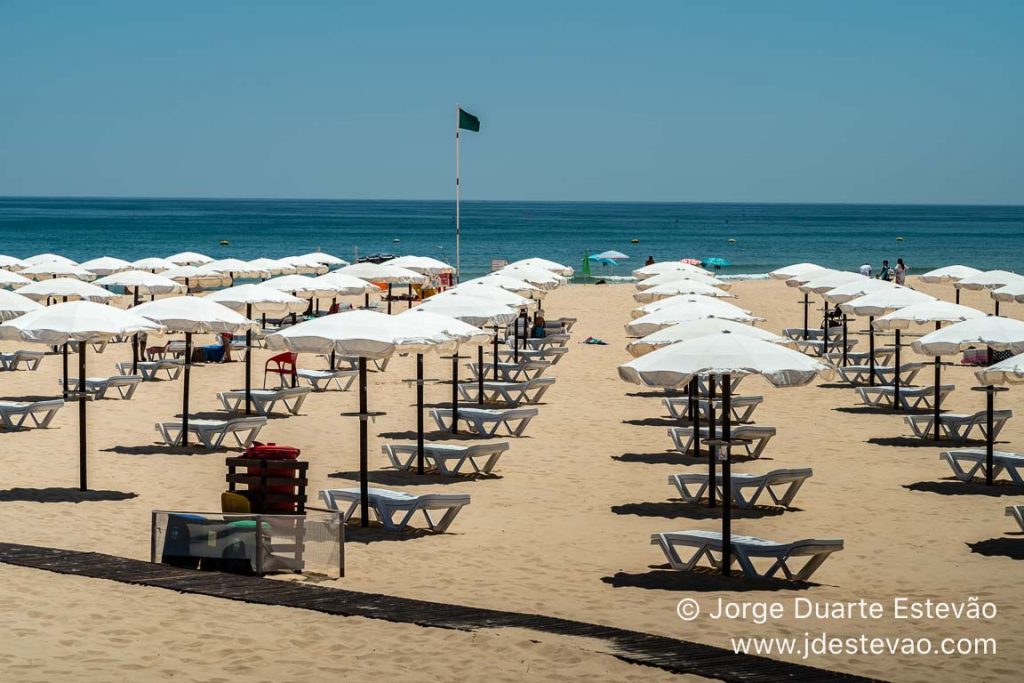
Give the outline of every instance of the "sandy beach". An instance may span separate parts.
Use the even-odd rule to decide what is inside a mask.
[[[718,512],[681,504],[666,477],[702,466],[671,451],[661,393],[622,383],[615,368],[631,358],[624,349],[635,288],[627,285],[563,287],[544,302],[548,317],[577,316],[569,355],[548,373],[557,379],[532,425],[501,459],[495,478],[470,478],[401,475],[387,468],[380,444],[412,439],[415,425],[412,358],[399,358],[369,378],[370,409],[388,413],[370,426],[371,482],[395,489],[471,493],[472,501],[445,535],[349,538],[346,578],[322,585],[428,600],[565,617],[654,633],[729,648],[731,637],[829,635],[846,637],[997,638],[998,653],[969,656],[823,655],[804,661],[813,666],[901,681],[1009,680],[1022,665],[1022,538],[1002,509],[1024,500],[1020,490],[986,489],[953,481],[936,444],[912,439],[901,415],[865,410],[853,389],[825,380],[805,388],[775,389],[758,378],[746,379],[739,393],[765,396],[754,420],[779,431],[761,460],[737,462],[736,472],[810,466],[815,471],[790,510],[737,514],[733,532],[771,539],[843,538],[846,547],[823,564],[810,585],[750,585],[671,571],[649,539],[651,532],[719,528]],[[241,603],[0,565],[0,601],[5,613],[0,659],[7,680],[33,681],[73,675],[82,681],[102,681],[126,675],[133,680],[283,680],[330,674],[433,680],[664,680],[668,673],[619,661],[591,641],[523,631],[460,632]],[[150,510],[217,510],[224,485],[224,451],[180,453],[157,444],[154,423],[179,414],[181,381],[144,383],[131,401],[106,400],[90,405],[90,486],[111,493],[108,500],[80,500],[77,491],[77,411],[67,405],[47,429],[0,434],[0,540],[148,559]],[[357,482],[357,422],[338,413],[356,409],[352,392],[312,394],[297,417],[272,419],[260,439],[297,446],[310,463],[311,491]],[[794,618],[792,601],[878,601],[890,608],[895,598],[962,602],[973,596],[998,606],[995,620],[919,619],[842,619]],[[737,304],[768,320],[759,326],[775,331],[801,323],[800,293],[777,280],[734,283]],[[192,373],[192,414],[220,413],[217,391],[242,387],[242,363],[197,366]],[[59,395],[60,356],[49,355],[38,370],[0,373],[0,396],[10,399]],[[784,603],[787,616],[764,625],[704,617],[718,600]],[[945,368],[943,381],[958,385],[944,407],[969,414],[985,407],[971,368]],[[131,360],[128,344],[111,344],[103,354],[89,354],[89,375],[111,374],[116,361]],[[997,449],[1021,450],[1024,421],[1018,416],[1002,431]],[[676,604],[682,598],[696,599],[705,615],[689,623],[676,617]],[[962,303],[990,312],[988,292],[965,292]],[[920,284],[912,277],[909,285],[951,301],[952,286]],[[999,395],[999,407],[1022,408],[1022,388]],[[449,363],[428,356],[427,376],[447,378]],[[267,349],[254,354],[254,386],[260,386]],[[428,386],[428,404],[449,399],[448,386]],[[1024,306],[1004,303],[1001,314],[1021,318]],[[608,341],[607,347],[580,344],[590,334]],[[30,346],[3,341],[3,351]],[[302,367],[318,367],[318,359],[303,358]]]

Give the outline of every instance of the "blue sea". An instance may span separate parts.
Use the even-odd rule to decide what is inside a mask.
[[[630,256],[616,266],[593,265],[594,275],[622,278],[652,255],[656,260],[719,257],[732,262],[721,273],[738,276],[756,275],[793,262],[807,261],[850,270],[867,260],[877,267],[883,258],[904,258],[913,274],[957,262],[985,269],[1021,270],[1024,251],[1024,206],[987,206],[517,202],[463,202],[462,207],[462,265],[464,278],[487,273],[492,259],[514,260],[537,255],[580,268],[584,254],[614,249]],[[219,258],[282,257],[321,249],[352,262],[357,254],[387,253],[428,255],[455,263],[454,208],[453,201],[400,201],[43,198],[0,198],[0,253],[23,257],[50,250],[80,261],[106,254],[130,260],[191,250]]]

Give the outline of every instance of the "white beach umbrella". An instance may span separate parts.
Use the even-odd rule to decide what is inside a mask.
[[[349,265],[349,263],[343,259],[324,252],[316,251],[300,256],[303,258],[307,258],[330,267],[335,267]]]
[[[606,250],[608,251],[601,252],[595,255],[595,258],[604,258],[618,261],[619,260],[627,260],[629,256],[619,251],[613,250]]]
[[[400,267],[404,268],[427,275],[433,275],[454,272],[454,268],[449,264],[434,258],[421,256],[409,255],[396,257],[385,262],[381,265]]]
[[[182,446],[188,446],[189,392],[192,345],[192,335],[197,333],[238,334],[256,329],[257,324],[227,307],[203,297],[187,296],[180,296],[162,299],[142,304],[131,309],[136,314],[163,325],[170,331],[185,333],[183,397],[182,412]]]
[[[139,304],[139,294],[155,295],[160,294],[184,294],[186,290],[185,286],[173,280],[157,274],[142,270],[129,270],[112,274],[95,281],[94,285],[104,287],[119,286],[133,291],[135,304]]]
[[[295,268],[295,272],[299,274],[304,274],[321,275],[327,273],[329,269],[328,265],[324,264],[319,260],[307,255],[305,256],[290,256],[282,258],[279,261],[284,264]]]
[[[237,278],[267,278],[271,276],[269,270],[254,267],[251,262],[234,258],[217,259],[203,266],[206,268],[228,276],[232,282]]]
[[[358,357],[359,399],[359,411],[354,415],[360,419],[360,462],[361,523],[365,528],[369,522],[367,456],[368,434],[367,421],[372,415],[367,406],[366,359],[384,359],[398,352],[422,353],[433,345],[451,343],[450,336],[411,331],[409,325],[394,317],[371,311],[358,310],[324,316],[298,324],[266,337],[269,348],[295,352],[326,353],[335,352],[345,356]]]
[[[6,270],[15,271],[30,266],[30,263],[12,256],[0,254],[0,270]]]
[[[24,259],[24,261],[30,265],[37,265],[55,263],[74,266],[78,263],[66,257],[52,253],[42,253]]]
[[[294,274],[297,272],[295,268],[278,260],[264,257],[255,259],[248,262],[251,269],[269,273],[268,276]]]
[[[734,295],[716,287],[691,280],[680,280],[659,285],[637,292],[633,296],[634,300],[641,303],[646,303],[679,295],[698,295],[716,298],[734,298]]]
[[[538,301],[521,296],[513,291],[490,285],[486,282],[477,281],[462,283],[453,288],[438,293],[430,298],[447,296],[458,293],[485,299],[512,307],[525,307],[534,305]]]
[[[976,371],[975,374],[980,384],[985,385],[1019,384],[1024,382],[1024,354],[1018,354],[997,363]]]
[[[828,290],[824,292],[824,301],[834,304],[840,304],[874,292],[887,291],[897,286],[889,281],[867,278],[861,278]]]
[[[665,309],[660,309],[636,319],[626,325],[626,331],[629,336],[642,337],[672,325],[708,318],[717,318],[746,323],[751,323],[762,320],[734,307],[734,310],[715,307],[702,303],[696,303],[686,306],[675,306]]]
[[[636,282],[636,288],[641,290],[648,289],[664,284],[669,284],[674,282],[688,280],[727,289],[731,286],[731,283],[718,279],[712,275],[693,271],[669,271],[640,280]]]
[[[508,264],[508,267],[520,267],[537,268],[550,271],[560,276],[568,278],[573,276],[574,272],[572,267],[547,259],[536,257],[516,261]]]
[[[333,272],[343,275],[347,275],[371,282],[376,282],[390,284],[424,284],[429,280],[426,276],[410,269],[384,264],[377,264],[369,262],[364,262],[343,267]]]
[[[117,258],[108,256],[104,256],[86,261],[80,264],[80,267],[98,276],[104,276],[123,271],[130,270],[134,267],[130,262]]]
[[[870,279],[860,274],[846,271],[833,271],[816,275],[799,286],[800,290],[804,292],[823,294],[828,291],[850,283]]]
[[[771,279],[788,280],[794,277],[805,275],[812,277],[814,274],[829,270],[822,266],[812,263],[803,262],[779,268],[769,272],[768,274]]]
[[[52,278],[75,278],[84,281],[90,281],[96,279],[96,274],[76,265],[63,263],[54,261],[31,265],[19,271],[20,275],[38,280],[42,280]]]
[[[379,293],[379,288],[364,279],[344,274],[339,271],[333,271],[313,279],[314,283],[327,287],[332,294],[340,296],[353,296],[371,293]]]
[[[7,339],[63,346],[66,352],[68,342],[78,341],[79,357],[79,370],[77,398],[79,403],[79,446],[80,490],[88,489],[87,464],[87,408],[88,396],[85,390],[86,376],[86,352],[88,342],[106,340],[114,336],[135,334],[141,331],[160,331],[160,326],[127,311],[85,301],[79,301],[60,304],[26,313],[19,317],[0,324],[0,339]],[[64,384],[65,392],[68,387],[68,377],[65,363]]]
[[[668,272],[691,272],[701,274],[709,275],[710,272],[698,266],[678,261],[665,261],[655,263],[632,271],[632,276],[638,280],[642,280],[651,277]]]
[[[931,283],[954,282],[958,281],[964,278],[976,275],[982,272],[981,270],[963,265],[951,265],[930,271],[921,275],[920,278],[923,282]]]
[[[634,357],[639,357],[665,346],[703,336],[725,332],[753,337],[768,342],[788,346],[793,344],[792,340],[744,323],[718,318],[705,318],[669,326],[627,344],[627,351]]]
[[[114,294],[95,285],[72,278],[55,278],[39,281],[20,288],[18,293],[36,300],[42,300],[55,299],[68,301],[69,300],[82,299],[94,302],[107,302],[114,298]]]
[[[200,287],[219,287],[229,284],[230,278],[226,274],[208,268],[204,266],[182,265],[159,273],[164,277],[186,285],[190,289],[195,286]]]
[[[1024,275],[1002,270],[992,270],[981,272],[961,279],[955,282],[954,286],[958,291],[962,289],[975,290],[997,290],[1009,285],[1024,285]],[[1000,302],[1004,299],[994,298],[994,312],[998,317]]]
[[[212,262],[214,259],[206,255],[196,252],[185,251],[167,257],[166,259],[178,266],[195,265],[203,265]]]
[[[551,290],[556,288],[566,283],[566,278],[553,271],[535,266],[521,265],[509,265],[494,272],[497,274],[522,280],[542,289]]]
[[[29,312],[42,309],[42,305],[22,295],[12,292],[6,290],[0,289],[0,321],[10,320]]]
[[[0,269],[0,288],[15,288],[27,285],[32,283],[32,280],[19,274],[16,272]]]
[[[990,295],[992,299],[998,302],[1011,302],[1024,303],[1024,280],[1020,280],[1003,286],[990,291]]]
[[[841,271],[833,269],[821,269],[823,270],[806,271],[798,273],[790,277],[785,280],[786,285],[790,287],[799,287],[812,280],[824,277],[831,274],[848,272],[850,271]]]
[[[156,257],[148,257],[134,261],[131,265],[136,269],[157,273],[160,273],[177,267],[178,265],[166,259]]]
[[[331,292],[326,283],[318,282],[318,278],[296,274],[280,276],[267,280],[261,284],[266,287],[272,288],[284,292],[288,292],[297,297],[308,299],[323,296],[329,296]]]
[[[488,275],[463,281],[459,285],[475,285],[480,284],[492,287],[498,287],[513,292],[522,296],[526,296],[542,298],[546,295],[546,291],[523,280],[516,278],[495,274]]]
[[[751,313],[750,311],[739,307],[722,299],[700,295],[677,295],[667,298],[658,300],[633,309],[630,316],[635,319],[656,311],[694,303],[700,303],[712,308],[734,312]]]

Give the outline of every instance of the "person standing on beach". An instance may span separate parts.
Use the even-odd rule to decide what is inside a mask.
[[[866,277],[872,277],[873,270],[871,265],[866,261],[859,269],[860,274]]]
[[[895,271],[895,281],[897,285],[905,285],[907,268],[902,258],[898,258],[894,271]]]
[[[645,266],[655,265],[655,261],[653,255],[649,255],[645,263]]]
[[[888,259],[884,259],[881,267],[879,275],[879,279],[886,281],[890,281],[891,279],[890,268]]]

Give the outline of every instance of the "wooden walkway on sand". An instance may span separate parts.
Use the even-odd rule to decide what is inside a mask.
[[[735,682],[820,681],[867,681],[871,679],[756,656],[736,654],[729,650],[667,637],[560,618],[447,604],[253,577],[183,569],[97,553],[73,551],[0,542],[0,563],[65,574],[159,588],[250,603],[291,607],[344,616],[358,616],[429,627],[468,630],[503,627],[529,629],[540,632],[597,639],[608,644],[610,654],[626,662],[655,667],[675,674],[691,674]],[[675,618],[669,604],[666,618]]]

